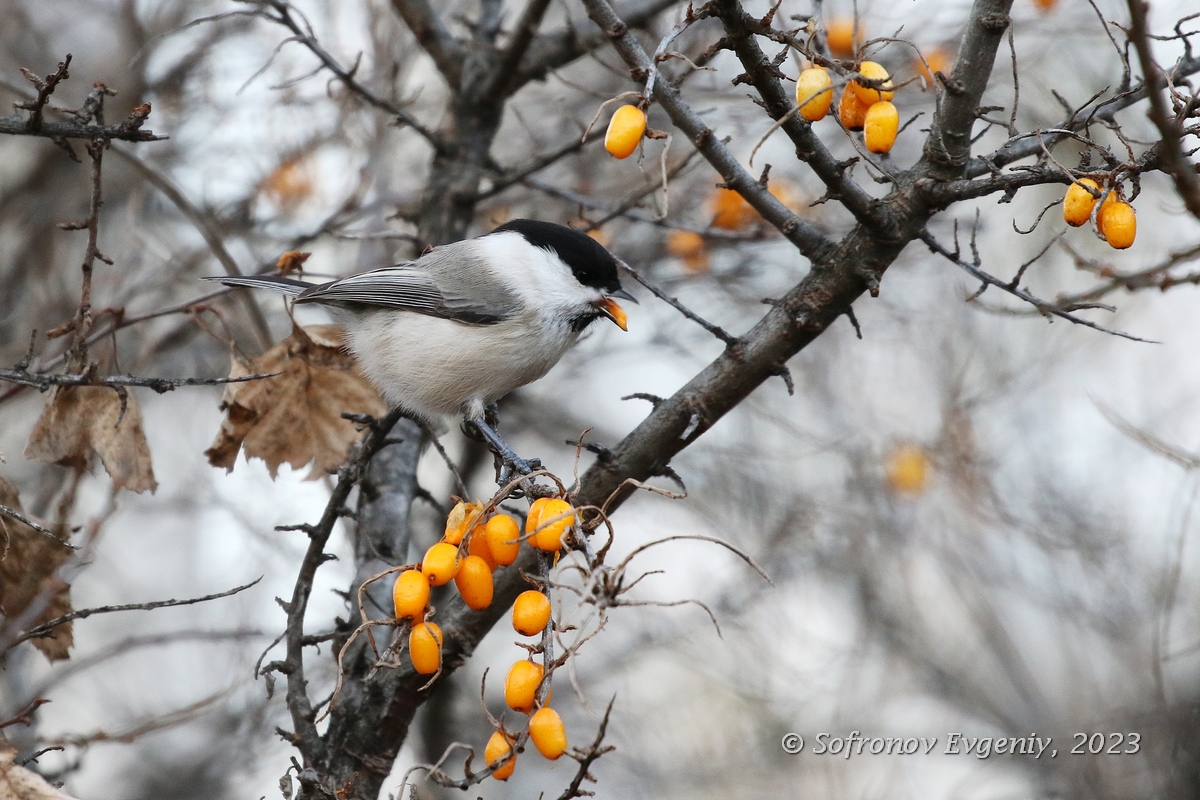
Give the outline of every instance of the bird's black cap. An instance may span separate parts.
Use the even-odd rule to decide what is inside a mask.
[[[538,220],[518,219],[507,222],[495,229],[493,233],[509,231],[522,235],[531,245],[552,251],[570,267],[577,280],[582,284],[609,293],[621,291],[617,265],[613,256],[600,244],[582,232],[565,226]]]

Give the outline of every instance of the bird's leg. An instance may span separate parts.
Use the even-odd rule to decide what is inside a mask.
[[[503,462],[499,478],[501,484],[507,483],[511,477],[513,470],[522,475],[527,475],[540,469],[542,465],[539,459],[521,459],[515,452],[504,440],[491,424],[485,419],[473,419],[472,423]],[[494,407],[491,415],[495,419]]]

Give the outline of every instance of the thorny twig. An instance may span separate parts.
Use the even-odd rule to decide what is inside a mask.
[[[180,600],[152,601],[148,602],[94,607],[75,611],[52,619],[28,630],[14,640],[14,644],[31,639],[48,635],[58,626],[74,620],[87,618],[93,615],[139,610],[148,610],[197,604],[234,595],[246,590],[258,584],[262,579],[261,577],[251,582],[222,592]]]

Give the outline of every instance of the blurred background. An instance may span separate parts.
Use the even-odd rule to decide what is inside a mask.
[[[703,601],[720,627],[698,606],[617,608],[603,632],[581,649],[555,696],[573,742],[591,741],[608,699],[616,697],[606,740],[618,748],[594,766],[597,797],[1190,797],[1200,785],[1200,635],[1196,504],[1200,496],[1196,288],[1185,280],[1170,289],[1112,290],[1110,276],[1171,264],[1177,277],[1196,271],[1200,234],[1166,177],[1148,173],[1140,183],[1138,242],[1118,253],[1083,228],[1066,231],[1056,206],[1026,235],[1063,187],[1041,187],[952,207],[930,227],[944,243],[975,233],[984,268],[1005,279],[1049,245],[1026,279],[1047,300],[1097,290],[1116,310],[1085,315],[1150,342],[1135,342],[1045,317],[994,289],[973,300],[976,282],[915,244],[887,272],[880,296],[854,305],[862,337],[843,319],[790,363],[795,395],[779,380],[766,384],[672,464],[689,488],[684,501],[642,493],[615,515],[615,557],[674,533],[720,536],[750,554],[772,577],[769,585],[729,552],[707,542],[665,542],[635,557],[634,573],[654,571],[631,595],[648,602]],[[8,652],[0,678],[0,718],[10,718],[37,695],[51,699],[32,724],[4,730],[23,755],[54,745],[35,767],[75,796],[119,799],[275,797],[293,750],[273,733],[287,718],[281,695],[254,678],[254,665],[278,634],[306,539],[273,527],[316,520],[331,483],[241,460],[228,475],[203,457],[221,423],[219,387],[139,393],[158,491],[114,496],[102,469],[82,476],[21,457],[45,396],[0,389],[0,474],[16,486],[29,513],[51,519],[69,491],[71,523],[101,527],[71,585],[75,608],[205,595],[263,578],[237,596],[180,608],[101,615],[76,623],[71,659],[52,666],[27,644]],[[96,264],[95,305],[134,316],[179,306],[212,290],[197,279],[221,273],[210,233],[244,272],[266,271],[286,249],[308,250],[313,274],[342,275],[410,257],[432,153],[426,141],[346,91],[286,29],[246,15],[247,3],[227,2],[0,2],[0,95],[6,105],[31,96],[19,67],[44,76],[70,51],[72,77],[54,93],[55,104],[75,109],[96,80],[119,92],[108,103],[110,121],[152,101],[149,127],[169,141],[115,145],[105,159],[100,244],[114,265]],[[618,162],[597,141],[480,201],[472,236],[519,216],[589,227],[614,252],[704,317],[739,335],[808,270],[791,245],[715,189],[718,177],[678,133]],[[520,451],[570,478],[579,435],[614,445],[647,413],[636,392],[668,396],[722,351],[722,343],[633,285],[643,304],[630,309],[630,332],[599,325],[548,377],[508,398],[501,414]],[[73,316],[86,234],[56,227],[87,215],[90,173],[47,139],[0,137],[0,365],[19,362],[31,336]],[[1100,18],[1126,21],[1123,3],[1016,0],[1013,25],[1021,132],[1059,123],[1064,108],[1119,85],[1124,65]],[[442,122],[448,89],[388,2],[298,3],[323,47],[363,83],[434,128]],[[580,137],[604,101],[635,87],[615,53],[603,48],[523,89],[508,106],[491,156],[511,169]],[[222,297],[200,313],[173,313],[122,329],[92,350],[106,370],[146,375],[221,377],[229,371],[229,338],[251,355],[262,351],[244,305]],[[520,652],[502,624],[422,709],[385,791],[397,793],[403,773],[460,740],[481,747],[490,731],[479,698],[485,668],[492,713],[501,711],[497,677]],[[969,2],[861,2],[856,7],[867,36],[903,39],[874,51],[901,81],[917,77],[913,47],[952,60]],[[687,77],[684,94],[745,164],[770,127],[727,51]],[[834,201],[812,205],[825,191],[780,133],[760,143],[752,171],[770,163],[771,189],[834,239],[851,229],[852,217]],[[933,755],[842,757],[812,754],[815,735],[939,737]],[[471,791],[490,797],[558,796],[575,768],[526,754],[508,784],[489,781]],[[308,614],[314,632],[345,616],[354,551],[340,534]],[[884,166],[916,161],[935,100],[918,79],[896,92],[904,130]],[[950,731],[974,737],[1053,737],[1058,757],[942,755]],[[1137,754],[1070,754],[1079,733],[1140,734]],[[1008,46],[1002,47],[987,99],[1007,119],[1015,93]],[[778,19],[849,19],[853,5],[783,1]],[[1116,115],[1135,153],[1157,136],[1139,104]],[[454,487],[437,454],[425,454],[420,483],[443,503]],[[438,512],[418,503],[412,558],[441,534]],[[694,61],[717,39],[717,26],[693,26],[674,45]],[[545,26],[592,29],[577,2],[553,3]],[[1151,29],[1164,33],[1195,7],[1169,0],[1152,4]],[[829,118],[814,128],[839,157],[856,155],[849,137]],[[291,329],[282,300],[259,298],[274,341]],[[560,621],[587,623],[589,613],[567,591],[555,598]],[[678,6],[658,16],[643,39],[651,48],[684,13]],[[493,492],[490,464],[476,458],[469,485],[482,498]],[[458,31],[479,9],[466,0],[438,8]],[[322,649],[309,678],[333,686],[334,655]],[[473,452],[456,428],[441,439],[456,458]],[[1002,128],[985,132],[975,151],[991,152],[1009,136]],[[805,753],[786,755],[779,742],[790,731],[806,737]],[[60,351],[41,338],[32,367],[48,364]],[[887,193],[862,163],[853,174],[870,192]],[[1078,150],[1064,143],[1055,158],[1075,167]],[[422,782],[417,797],[459,796]],[[651,109],[650,127],[672,130],[661,109]],[[1113,132],[1092,131],[1125,157]],[[1182,48],[1158,43],[1164,65]]]

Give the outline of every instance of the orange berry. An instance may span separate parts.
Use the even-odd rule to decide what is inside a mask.
[[[890,102],[885,100],[871,105],[867,112],[864,120],[865,138],[865,143],[868,150],[874,153],[886,153],[890,151],[896,139],[899,127],[899,116],[896,107]]]
[[[950,56],[941,46],[935,45],[922,52],[924,59],[920,57],[915,57],[912,63],[913,69],[925,80],[927,85],[932,85],[934,81],[934,74],[938,72],[949,75],[953,66]]]
[[[888,486],[893,492],[915,494],[922,493],[926,485],[930,461],[923,449],[915,444],[905,444],[895,448],[886,456],[886,473]]]
[[[838,115],[843,126],[849,131],[859,131],[863,129],[865,123],[865,119],[869,106],[863,103],[856,94],[847,87],[843,92],[839,102]]]
[[[495,514],[487,523],[484,533],[489,551],[494,562],[498,565],[510,565],[518,558],[521,532],[516,520],[507,514]]]
[[[1104,236],[1104,211],[1110,204],[1118,202],[1117,194],[1115,190],[1108,192],[1100,203],[1099,210],[1095,213],[1096,226],[1097,232]]]
[[[875,81],[882,81],[880,89],[872,88],[862,85],[854,79],[848,83],[848,90],[852,91],[861,101],[869,106],[874,103],[891,100],[894,96],[893,85],[888,72],[882,65],[872,61],[862,61],[859,67],[859,73],[863,78]]]
[[[455,580],[456,585],[467,606],[474,610],[481,610],[488,607],[492,601],[494,588],[491,568],[483,558],[473,555],[469,555],[461,561]]]
[[[412,569],[402,572],[398,577],[393,588],[393,596],[396,619],[413,618],[420,618],[427,607],[430,595],[430,589],[428,580],[425,574],[419,570]]]
[[[755,224],[759,219],[757,213],[737,191],[721,188],[716,190],[710,203],[713,215],[711,224],[715,227],[730,230],[739,230]]]
[[[551,603],[547,596],[541,592],[534,590],[527,590],[519,595],[514,604],[512,614],[513,627],[519,633],[526,636],[533,636],[543,632],[551,617]]]
[[[1101,230],[1108,244],[1115,249],[1125,249],[1131,246],[1134,242],[1136,234],[1136,217],[1134,209],[1130,204],[1119,201],[1103,204],[1098,214],[1097,225]]]
[[[440,542],[431,546],[427,551],[422,562],[421,570],[432,585],[437,586],[444,585],[454,578],[458,568],[458,549],[455,545],[444,542]]]
[[[1051,11],[1056,3],[1056,0],[1034,0],[1035,5],[1044,13]]]
[[[482,508],[482,504],[463,501],[456,504],[448,516],[443,540],[450,544],[457,545],[461,543],[466,533],[475,522]]]
[[[512,753],[512,741],[500,731],[495,731],[490,738],[484,750],[484,756],[489,767],[493,767]],[[501,767],[492,772],[492,778],[503,781],[508,779],[514,772],[517,757],[514,753],[511,758]]]
[[[549,552],[558,552],[562,547],[562,539],[567,530],[575,524],[576,516],[572,507],[567,501],[560,499],[551,499],[543,508],[539,519],[538,530],[530,541],[536,548]]]
[[[525,521],[525,534],[532,534],[537,527],[542,511],[551,498],[547,497],[542,497],[534,501],[531,505]]]
[[[865,38],[863,29],[860,22],[856,33],[854,18],[840,18],[829,21],[826,27],[826,44],[831,54],[838,58],[847,58],[853,55],[857,45],[861,44]]]
[[[605,142],[605,148],[610,154],[619,159],[624,159],[635,151],[643,136],[646,128],[646,116],[643,110],[633,105],[623,105],[613,114],[606,133]]]
[[[497,567],[497,563],[494,558],[487,540],[486,531],[485,527],[481,525],[476,527],[472,532],[468,544],[468,555],[481,558],[488,566],[490,572],[494,572]]]
[[[1096,181],[1088,178],[1082,178],[1068,187],[1065,194],[1063,208],[1063,215],[1066,222],[1073,227],[1081,226],[1089,220],[1097,200],[1085,187],[1089,187],[1098,191],[1100,188]]]
[[[567,747],[567,739],[564,725],[558,713],[549,707],[542,707],[531,716],[529,724],[529,731],[530,739],[544,758],[555,760],[563,754]]]
[[[423,675],[434,674],[440,667],[440,654],[443,637],[439,626],[432,622],[421,622],[415,624],[410,632],[409,639],[409,651],[411,661],[416,672]]]
[[[537,690],[541,682],[544,672],[542,665],[526,660],[515,662],[507,673],[504,692],[506,704],[514,710],[524,713],[529,713],[533,708],[535,701]]]
[[[827,70],[821,67],[811,67],[802,71],[797,79],[796,101],[801,116],[808,121],[815,121],[825,118],[832,104],[833,96],[832,81]]]

